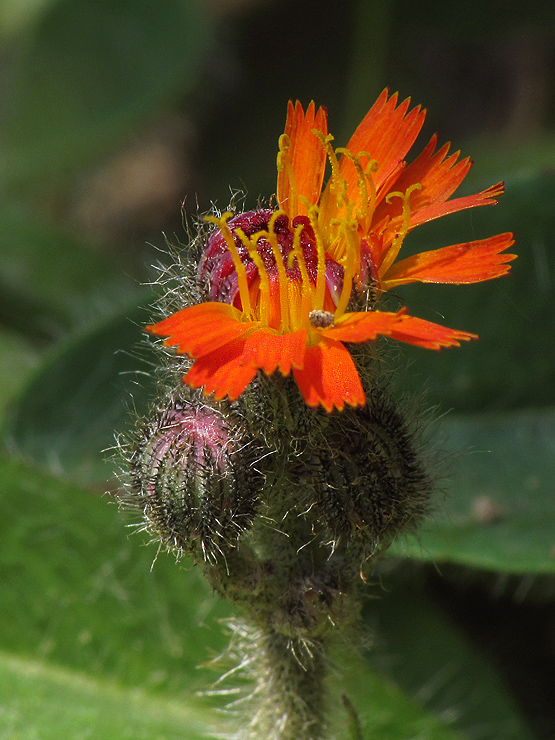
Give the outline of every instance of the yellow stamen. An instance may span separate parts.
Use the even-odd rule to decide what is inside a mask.
[[[293,243],[293,248],[288,257],[288,267],[291,268],[296,258],[301,276],[301,297],[300,306],[297,306],[296,316],[294,309],[291,313],[292,321],[296,322],[298,328],[305,324],[308,319],[308,315],[313,307],[313,288],[306,266],[304,255],[301,244],[301,234],[304,228],[304,224],[298,224],[295,229]]]
[[[352,219],[350,222],[343,222],[341,230],[346,242],[345,256],[341,261],[344,270],[343,283],[341,293],[334,316],[337,320],[346,311],[349,303],[354,279],[360,268],[360,242],[357,233],[358,224]]]
[[[334,139],[333,135],[329,134],[325,135],[320,131],[313,129],[312,133],[318,137],[323,146],[330,163],[332,169],[331,182],[331,188],[336,193],[337,201],[337,207],[340,208],[344,202],[347,196],[346,189],[346,180],[339,175],[339,163],[335,152],[331,144]]]
[[[392,265],[398,255],[410,227],[410,218],[411,214],[409,202],[410,195],[416,190],[422,189],[421,183],[416,183],[407,188],[405,193],[398,191],[393,191],[386,196],[386,202],[389,204],[394,197],[400,197],[402,200],[402,224],[391,245],[387,251],[379,268],[379,274],[381,278]]]
[[[360,240],[357,232],[360,225],[367,228],[374,212],[376,200],[376,189],[372,174],[378,170],[378,163],[372,159],[368,152],[362,151],[357,155],[345,148],[332,149],[331,142],[333,137],[314,130],[313,132],[320,140],[332,167],[331,188],[336,195],[339,216],[329,222],[328,247],[327,251],[342,265],[344,272],[342,289],[334,316],[338,319],[347,309],[350,300],[353,284],[360,270]],[[315,234],[318,251],[318,275],[315,305],[319,308],[323,307],[323,301],[325,293],[325,252],[324,243],[318,228],[318,211],[308,211]],[[345,155],[352,163],[356,170],[360,197],[358,205],[349,196],[347,180],[341,176],[337,154]],[[365,168],[362,164],[362,157],[369,158]]]
[[[368,207],[368,216],[370,221],[374,213],[376,205],[377,194],[376,187],[373,175],[378,171],[379,165],[377,161],[371,158],[370,153],[363,151],[358,154],[358,157],[367,156],[369,161],[364,169],[365,178],[368,183],[370,192]],[[363,224],[364,231],[367,231],[371,223]]]
[[[286,171],[285,172],[289,182],[288,212],[294,214],[298,213],[298,193],[294,171],[288,151],[291,145],[290,137],[286,134],[282,134],[278,141],[279,151],[277,157],[277,166],[278,172]]]
[[[231,256],[233,261],[238,280],[238,286],[241,302],[243,314],[250,320],[254,319],[250,298],[247,275],[245,267],[242,262],[238,252],[230,229],[227,222],[234,215],[229,211],[227,211],[219,217],[213,216],[208,216],[204,217],[205,222],[213,223],[219,227]]]
[[[308,208],[308,216],[315,235],[317,250],[317,272],[316,287],[313,301],[314,305],[312,309],[317,310],[323,309],[325,296],[325,264],[326,254],[324,241],[318,224],[319,208],[315,205]]]
[[[267,239],[271,246],[278,274],[278,280],[281,318],[280,322],[282,331],[286,333],[290,331],[288,291],[288,281],[282,255],[277,236],[274,229],[275,222],[278,217],[285,215],[283,211],[277,210],[272,215],[269,221]]]
[[[369,198],[367,184],[367,175],[363,168],[360,160],[361,154],[366,154],[363,152],[356,156],[346,148],[341,147],[336,149],[336,154],[342,154],[348,157],[348,158],[353,164],[357,173],[358,185],[361,197],[360,208],[357,209],[357,217],[359,221],[363,221],[369,214],[368,207]]]
[[[298,264],[301,275],[301,282],[303,301],[304,306],[306,296],[311,300],[313,291],[312,286],[306,267],[304,256],[302,249],[300,236],[304,228],[304,224],[298,224],[295,229],[293,241],[293,248],[290,253],[287,260],[289,268],[292,268],[294,260],[297,259]]]
[[[271,306],[270,303],[270,286],[269,277],[262,258],[257,250],[259,238],[268,237],[268,232],[264,230],[259,231],[255,233],[249,238],[240,227],[235,230],[237,234],[248,251],[251,258],[257,268],[260,280],[260,320],[264,325],[269,326]]]
[[[351,200],[345,197],[345,213],[343,217],[332,219],[330,225],[337,228],[338,234],[337,239],[343,243],[343,247],[337,260],[342,266],[349,265],[353,276],[358,274],[360,270],[360,242],[357,238],[353,238],[353,232],[355,236],[358,229],[358,222],[354,214],[356,204]]]
[[[287,284],[289,313],[289,320],[292,332],[297,331],[303,327],[305,322],[303,319],[302,308],[303,302],[302,289],[300,289],[298,281],[292,280],[288,280]]]

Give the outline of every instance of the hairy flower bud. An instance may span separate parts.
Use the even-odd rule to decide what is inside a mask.
[[[429,502],[433,489],[432,481],[425,471],[412,430],[398,407],[378,388],[367,394],[368,404],[363,408],[350,411],[334,418],[325,431],[324,448],[316,450],[312,457],[309,490],[309,505],[316,508],[318,518],[325,526],[334,549],[340,541],[348,543],[354,539],[362,542],[367,557],[379,547],[386,546],[398,535],[414,529],[429,511]]]
[[[130,475],[131,503],[142,510],[146,528],[154,533],[169,549],[181,554],[186,551],[213,562],[218,555],[235,546],[239,535],[251,525],[256,506],[257,494],[257,473],[249,469],[248,448],[237,422],[203,402],[183,401],[173,402],[152,420],[144,423],[140,429],[129,461]]]

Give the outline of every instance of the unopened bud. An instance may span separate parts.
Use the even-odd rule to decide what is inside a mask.
[[[416,527],[428,512],[433,485],[423,466],[413,432],[401,412],[385,394],[377,390],[369,393],[366,407],[338,415],[325,431],[325,451],[317,453],[312,475],[312,505],[316,506],[319,518],[329,532],[331,543],[347,542],[354,538],[363,542],[368,556],[379,547],[389,544],[395,537]]]
[[[250,469],[252,461],[248,459],[248,447],[238,424],[219,411],[202,402],[176,401],[152,420],[143,424],[139,431],[129,460],[131,503],[142,510],[146,527],[169,549],[181,554],[186,551],[206,560],[213,561],[231,547],[235,547],[240,534],[250,527],[256,509],[258,474]]]

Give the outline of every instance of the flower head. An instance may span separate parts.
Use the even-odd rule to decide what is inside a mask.
[[[147,329],[195,360],[183,381],[221,398],[236,399],[261,369],[269,376],[278,370],[284,377],[292,373],[307,404],[330,410],[365,404],[365,395],[355,363],[343,342],[366,342],[384,335],[432,350],[456,345],[475,336],[398,312],[374,310],[375,301],[386,290],[411,281],[466,284],[506,275],[515,256],[501,253],[514,243],[511,233],[451,246],[396,261],[407,233],[417,225],[466,208],[494,203],[504,189],[501,183],[475,195],[449,200],[471,167],[469,159],[458,161],[458,153],[448,156],[449,144],[436,151],[436,136],[409,166],[404,160],[424,122],[425,112],[419,106],[409,111],[409,99],[397,106],[397,96],[384,91],[356,130],[346,148],[333,149],[325,109],[289,103],[285,131],[279,141],[277,191],[278,208],[207,218],[217,226],[210,236],[200,264],[199,277],[207,286],[209,302],[190,306]],[[367,289],[371,296],[370,311],[348,311],[354,295]],[[332,174],[323,188],[327,161]]]

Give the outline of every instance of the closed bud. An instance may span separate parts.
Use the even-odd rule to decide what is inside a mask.
[[[309,503],[316,508],[320,522],[324,524],[333,545],[355,539],[363,543],[366,555],[370,555],[379,547],[388,545],[397,536],[415,528],[429,511],[429,502],[433,489],[432,482],[425,471],[412,430],[401,412],[380,389],[368,394],[368,402],[364,408],[344,412],[341,416],[334,416],[325,431],[325,448],[313,455]]]
[[[255,513],[259,475],[251,469],[248,445],[237,421],[203,402],[178,400],[173,402],[152,420],[143,423],[137,434],[129,460],[128,502],[142,510],[146,529],[154,534],[168,549],[180,554],[187,551],[200,558],[212,562],[236,544],[241,533],[250,527]]]

